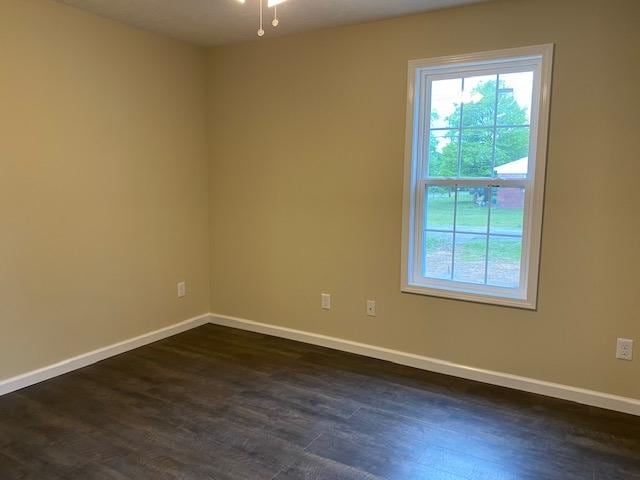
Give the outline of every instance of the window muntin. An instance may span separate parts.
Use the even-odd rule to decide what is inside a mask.
[[[544,46],[533,55],[514,56],[479,54],[486,60],[450,65],[427,61],[425,67],[413,62],[409,112],[413,128],[408,143],[410,147],[410,191],[405,193],[405,205],[409,201],[409,208],[405,208],[405,240],[403,260],[403,290],[414,292],[534,308],[541,215],[542,189],[536,187],[536,180],[542,183],[545,158],[537,158],[540,144],[546,144],[540,128],[541,105],[548,116],[548,96],[543,99],[543,74],[550,77],[550,47]]]

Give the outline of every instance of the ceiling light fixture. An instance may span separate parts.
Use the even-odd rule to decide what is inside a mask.
[[[277,6],[287,0],[267,0],[267,7],[269,8],[273,7],[274,11],[274,17],[271,23],[274,28],[279,26],[279,20],[277,12]],[[261,37],[265,35],[265,31],[263,27],[263,6],[264,0],[259,0],[259,28],[257,32],[258,37]],[[244,4],[247,0],[236,0],[240,3]]]

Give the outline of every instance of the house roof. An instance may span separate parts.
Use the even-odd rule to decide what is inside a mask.
[[[527,174],[528,170],[528,156],[520,159],[504,164],[494,168],[494,171],[499,175],[523,175]]]

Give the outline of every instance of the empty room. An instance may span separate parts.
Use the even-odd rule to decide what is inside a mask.
[[[629,0],[0,0],[0,480],[640,480],[640,226],[640,1]]]

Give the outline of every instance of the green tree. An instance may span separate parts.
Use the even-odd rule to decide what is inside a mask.
[[[430,176],[458,176],[458,162],[460,158],[460,175],[469,177],[492,176],[494,167],[528,156],[529,144],[529,132],[526,109],[517,104],[512,91],[501,80],[498,91],[498,110],[496,116],[496,80],[480,83],[470,94],[471,101],[457,107],[453,113],[445,120],[451,130],[447,130],[443,139],[436,138],[437,132],[431,132],[430,145]],[[495,163],[493,158],[494,152],[494,121],[497,125],[495,143]],[[458,137],[461,125],[462,139]],[[442,142],[447,142],[444,147],[440,148]]]

